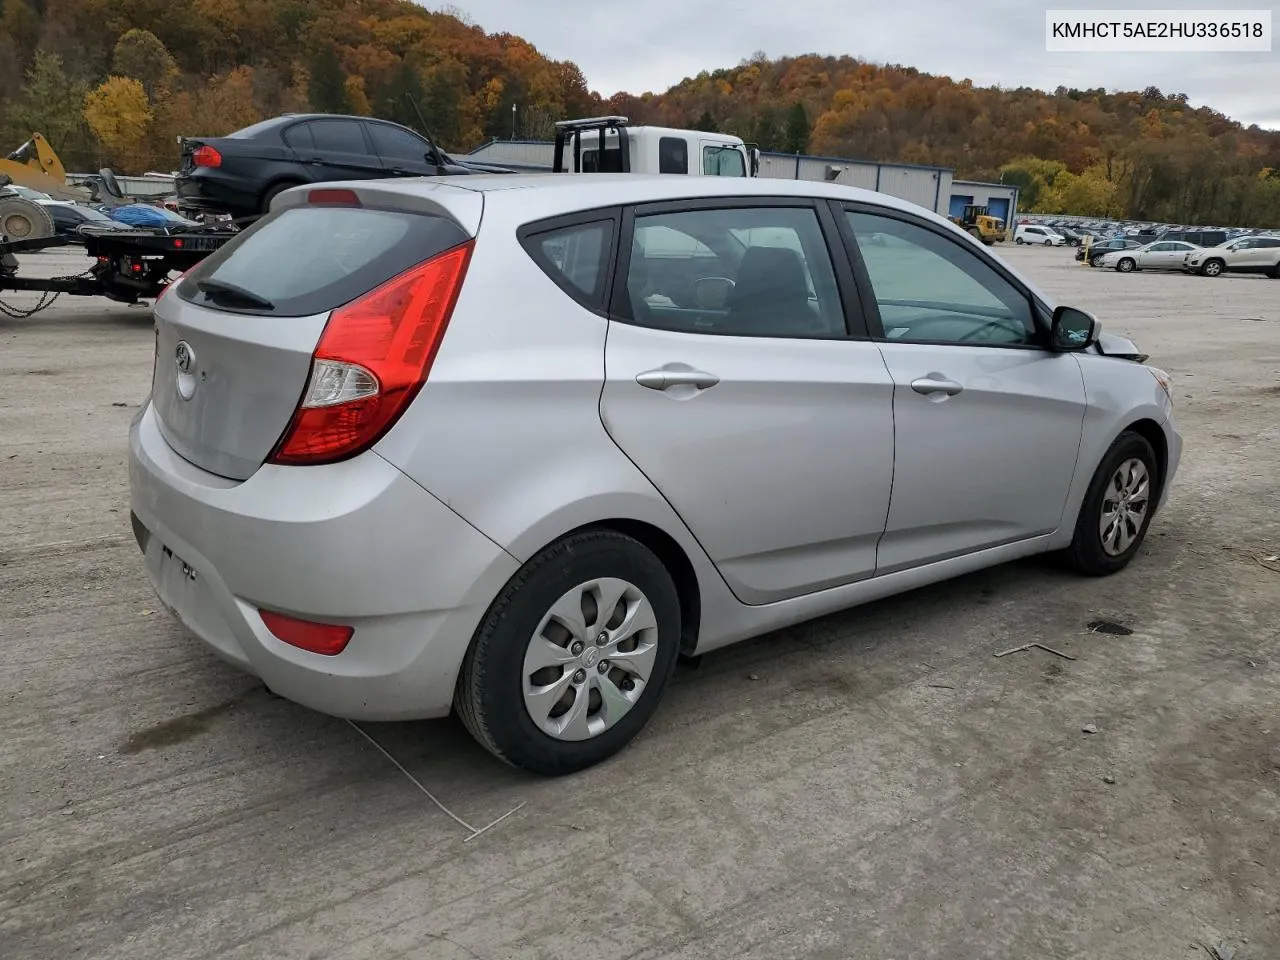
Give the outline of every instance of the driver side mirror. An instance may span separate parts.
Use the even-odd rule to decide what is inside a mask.
[[[1060,306],[1055,309],[1052,319],[1050,340],[1052,349],[1061,352],[1070,352],[1083,350],[1093,345],[1097,340],[1099,329],[1099,323],[1092,315],[1080,309],[1068,306]]]

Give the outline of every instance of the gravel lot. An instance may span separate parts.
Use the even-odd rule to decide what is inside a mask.
[[[126,427],[147,391],[153,355],[149,309],[65,298],[31,320],[0,319],[0,782],[7,814],[0,830],[0,955],[7,960],[197,958],[656,958],[890,960],[1202,958],[1221,940],[1242,960],[1280,958],[1280,562],[1280,449],[1280,281],[1099,272],[1074,265],[1069,251],[1005,247],[1001,252],[1053,294],[1099,314],[1107,329],[1131,336],[1173,375],[1186,452],[1172,498],[1131,569],[1106,581],[1079,580],[1043,562],[1017,563],[804,625],[706,657],[697,669],[683,667],[653,725],[620,759],[571,779],[545,782],[503,767],[473,744],[455,721],[365,727],[411,774],[468,824],[484,825],[522,803],[521,809],[473,841],[354,727],[270,697],[259,683],[219,663],[157,608],[128,527]],[[80,261],[64,253],[24,258],[26,272],[75,273]],[[1071,662],[1037,650],[997,659],[991,654],[1035,639],[1072,655]],[[1097,620],[1120,624],[1133,633],[1089,631]]]

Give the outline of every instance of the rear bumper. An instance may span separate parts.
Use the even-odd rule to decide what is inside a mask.
[[[449,713],[458,670],[474,632],[494,596],[518,568],[518,562],[372,451],[343,464],[297,468],[265,466],[246,482],[234,482],[203,471],[178,456],[163,439],[149,404],[131,427],[129,463],[132,512],[149,579],[165,607],[218,656],[261,678],[275,693],[324,713],[355,719],[387,720],[437,717]],[[258,611],[264,608],[314,621],[346,624],[356,628],[348,647],[338,656],[322,656],[282,643],[265,628]]]
[[[175,180],[175,191],[180,209],[216,213],[227,213],[237,218],[258,214],[260,199],[255,186],[213,171],[201,169],[190,173],[179,175]]]

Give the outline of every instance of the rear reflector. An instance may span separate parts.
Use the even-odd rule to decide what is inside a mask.
[[[308,201],[309,205],[326,206],[349,206],[356,207],[361,206],[358,196],[353,190],[347,189],[326,188],[311,190],[308,194]]]
[[[354,628],[347,626],[315,623],[260,609],[261,619],[274,636],[285,643],[312,653],[329,656],[337,655],[344,650],[354,633]]]
[[[292,420],[268,461],[278,465],[313,465],[341,461],[366,450],[390,429],[425,383],[463,283],[475,241],[468,241],[395,277],[359,299],[333,311],[316,348],[307,387]]]
[[[203,145],[195,150],[192,155],[192,161],[195,166],[215,168],[220,167],[222,159],[221,154],[214,147],[207,145]]]

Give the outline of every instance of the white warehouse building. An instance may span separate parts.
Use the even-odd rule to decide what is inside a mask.
[[[952,199],[953,172],[950,168],[894,163],[881,163],[838,158],[775,153],[762,153],[759,174],[760,178],[799,179],[830,182],[877,191],[909,201],[946,216]],[[522,169],[551,171],[553,162],[554,142],[539,140],[493,140],[473,150],[467,155],[469,159]]]

